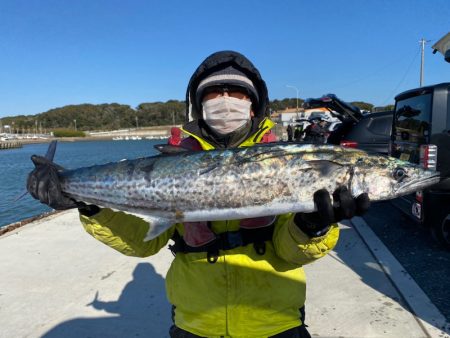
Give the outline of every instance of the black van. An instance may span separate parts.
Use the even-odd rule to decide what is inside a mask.
[[[427,168],[439,170],[442,180],[436,185],[412,195],[393,200],[394,204],[423,225],[430,227],[434,237],[448,249],[450,249],[450,83],[442,83],[440,84],[409,90],[400,94],[395,97],[395,108],[393,120],[390,150],[391,156],[422,165]]]
[[[391,136],[391,132],[393,115],[393,111],[384,111],[380,112],[377,112],[364,115],[352,128],[348,133],[341,136],[340,145],[348,147],[358,148],[370,152],[375,152],[387,155]]]
[[[378,112],[367,114],[363,114],[359,108],[339,99],[335,94],[328,94],[318,98],[309,98],[303,103],[303,107],[308,109],[315,108],[327,108],[331,114],[339,119],[342,122],[332,129],[327,139],[327,144],[341,145],[347,147],[358,148],[367,151],[388,154],[388,148],[390,142],[392,123],[393,111]]]

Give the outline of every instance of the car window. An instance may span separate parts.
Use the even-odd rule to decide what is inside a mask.
[[[372,133],[376,134],[385,135],[389,136],[390,134],[392,123],[392,117],[388,116],[386,116],[382,117],[372,118],[370,124],[369,123],[368,128]]]
[[[396,114],[395,129],[396,127],[395,139],[399,141],[405,141],[421,143],[425,143],[425,138],[429,136],[431,113],[431,101],[432,97],[431,94],[426,94],[405,99],[397,102],[396,107]]]

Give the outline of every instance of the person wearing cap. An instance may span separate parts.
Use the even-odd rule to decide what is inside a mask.
[[[155,254],[168,245],[175,256],[166,277],[167,298],[173,306],[173,325],[170,329],[170,337],[310,337],[305,325],[305,313],[306,281],[303,266],[323,257],[335,246],[339,236],[338,220],[363,213],[370,203],[366,194],[354,199],[345,187],[337,190],[332,197],[340,206],[334,208],[327,190],[319,190],[313,197],[319,212],[307,214],[288,214],[254,218],[205,222],[177,223],[153,240],[144,241],[149,225],[142,219],[106,208],[88,206],[80,208],[80,219],[86,231],[100,241],[126,255],[144,257]],[[181,140],[179,147],[194,151],[252,146],[262,141],[264,135],[275,125],[269,118],[267,87],[258,70],[244,55],[232,51],[221,51],[208,56],[192,75],[186,93],[186,122],[181,129],[188,137]],[[73,208],[78,205],[63,195],[58,187],[56,169],[48,167],[37,167],[29,176],[29,190],[32,196],[57,209]],[[265,195],[271,191],[260,191]]]

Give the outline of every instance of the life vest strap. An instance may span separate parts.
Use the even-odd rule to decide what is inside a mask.
[[[169,246],[169,248],[175,256],[179,252],[185,253],[202,252],[206,252],[208,255],[208,262],[213,263],[216,261],[219,254],[219,250],[230,250],[240,246],[245,246],[249,244],[253,244],[257,253],[261,255],[265,254],[265,244],[264,242],[272,239],[274,229],[274,225],[272,224],[265,227],[250,229],[241,228],[237,231],[232,231],[216,234],[216,237],[214,241],[198,247],[194,247],[187,245],[183,238],[176,231],[172,239],[175,243]]]

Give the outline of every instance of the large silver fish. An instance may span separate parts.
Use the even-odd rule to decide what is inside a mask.
[[[292,144],[269,144],[244,148],[189,152],[171,155],[161,155],[70,170],[60,170],[62,191],[73,199],[138,215],[150,223],[147,240],[154,238],[176,222],[235,219],[255,217],[293,212],[311,212],[315,210],[313,195],[318,189],[326,189],[332,194],[336,188],[345,184],[354,197],[366,192],[372,201],[387,200],[422,189],[439,181],[439,174],[410,163],[389,157],[367,153],[360,150],[328,145]]]

